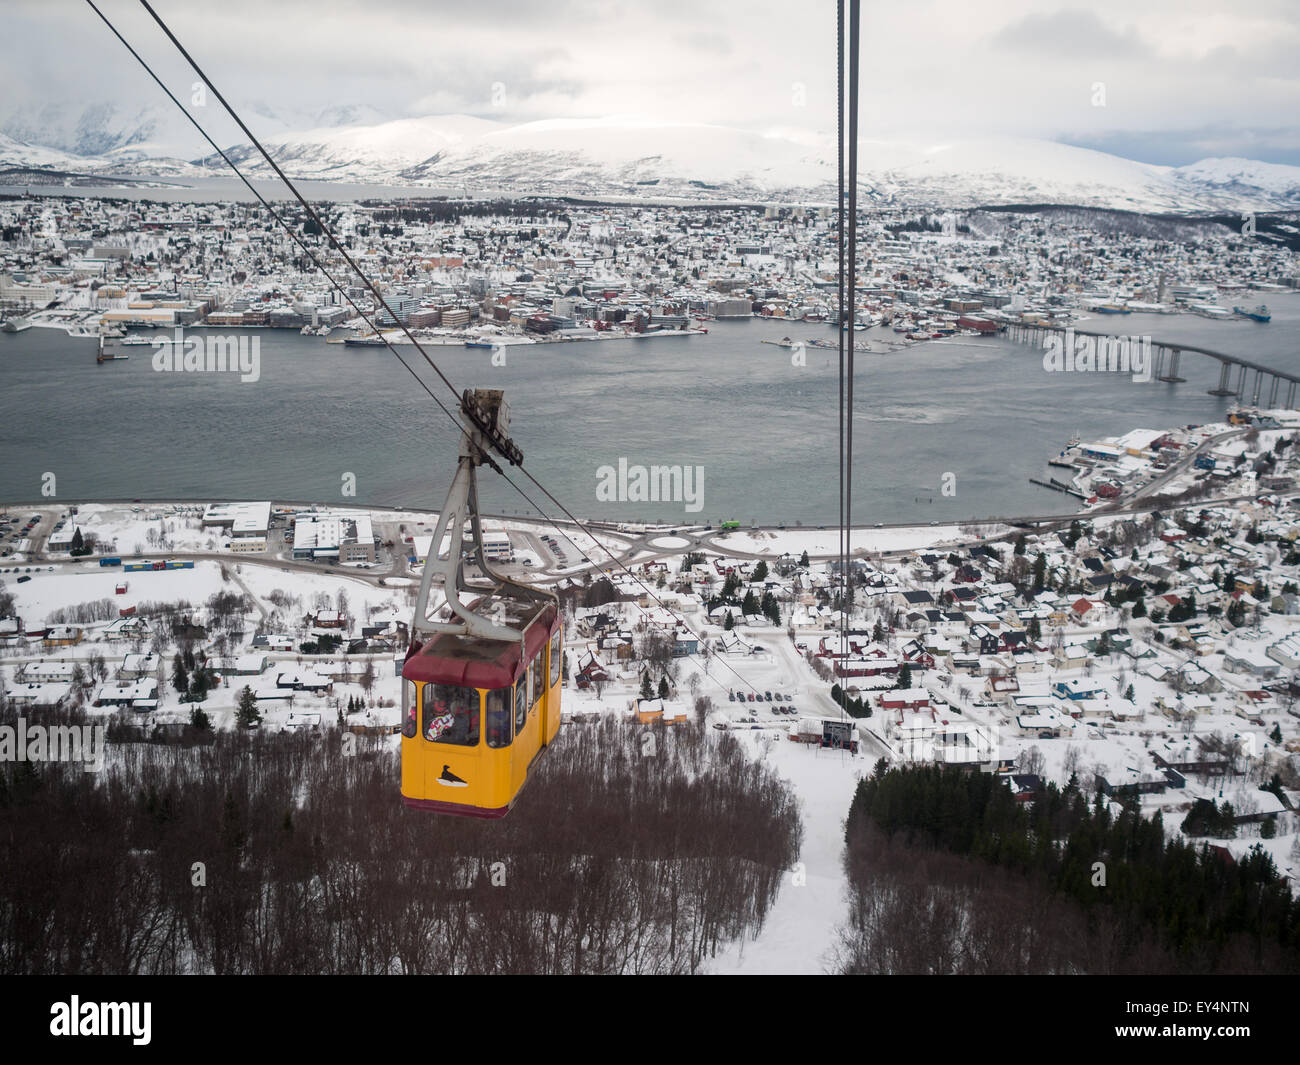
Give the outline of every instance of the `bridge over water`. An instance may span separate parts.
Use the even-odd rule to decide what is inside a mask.
[[[1234,396],[1255,406],[1295,408],[1300,375],[1280,371],[1240,357],[1200,346],[1181,342],[1153,341],[1151,345],[1154,378],[1165,383],[1180,383],[1186,380],[1178,375],[1180,356],[1185,352],[1202,355],[1220,362],[1221,366],[1218,386],[1207,391],[1213,396]],[[1041,345],[1049,333],[1064,333],[1068,328],[1074,335],[1102,338],[1115,338],[1117,333],[1041,324],[1014,323],[1008,325],[1006,331],[1011,339]],[[1285,403],[1277,402],[1284,391]]]

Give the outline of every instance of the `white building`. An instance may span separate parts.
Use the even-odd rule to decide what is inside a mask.
[[[142,711],[157,709],[157,682],[151,678],[134,681],[124,681],[100,687],[95,693],[94,704],[98,706],[112,706],[125,707]]]
[[[1277,662],[1285,668],[1294,670],[1300,667],[1300,634],[1295,634],[1279,641],[1268,648],[1266,652],[1267,656]]]
[[[47,539],[47,547],[53,551],[66,551],[71,548],[77,528],[76,523],[69,519],[65,519],[52,530]]]
[[[204,528],[220,527],[228,530],[233,538],[248,537],[261,537],[264,545],[269,528],[271,505],[269,501],[210,504],[205,508],[201,523]]]
[[[75,668],[75,663],[67,662],[30,662],[16,670],[15,679],[24,683],[67,682],[71,681]]]
[[[484,557],[490,562],[512,562],[514,558],[513,545],[508,534],[500,530],[491,530],[484,528],[483,533]],[[414,537],[412,543],[412,554],[416,557],[418,565],[423,565],[427,559],[432,543],[432,535]],[[445,555],[450,549],[450,536],[444,536],[440,546],[440,555]],[[462,542],[467,549],[472,545],[471,532],[467,529],[464,534]]]
[[[293,555],[294,559],[336,559],[340,562],[375,561],[374,537],[371,519],[369,513],[351,512],[306,512],[294,516]]]

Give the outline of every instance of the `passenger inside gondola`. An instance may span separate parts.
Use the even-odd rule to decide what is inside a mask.
[[[467,746],[477,746],[479,741],[479,714],[477,690],[452,685],[426,684],[424,690],[424,736],[429,741]]]
[[[487,728],[487,743],[490,748],[501,748],[509,746],[512,740],[511,728],[510,689],[488,690],[485,695]]]

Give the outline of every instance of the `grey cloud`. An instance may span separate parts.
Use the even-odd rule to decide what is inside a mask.
[[[1067,9],[1047,14],[1033,14],[1005,27],[994,36],[993,43],[997,46],[1015,50],[1050,51],[1060,58],[1096,59],[1134,57],[1149,54],[1151,49],[1131,30],[1124,34],[1111,30],[1093,11]]]

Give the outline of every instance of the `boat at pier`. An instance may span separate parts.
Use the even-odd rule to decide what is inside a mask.
[[[1262,323],[1267,323],[1271,321],[1271,313],[1266,305],[1261,304],[1253,309],[1249,309],[1239,306],[1234,306],[1233,311],[1238,316]]]

